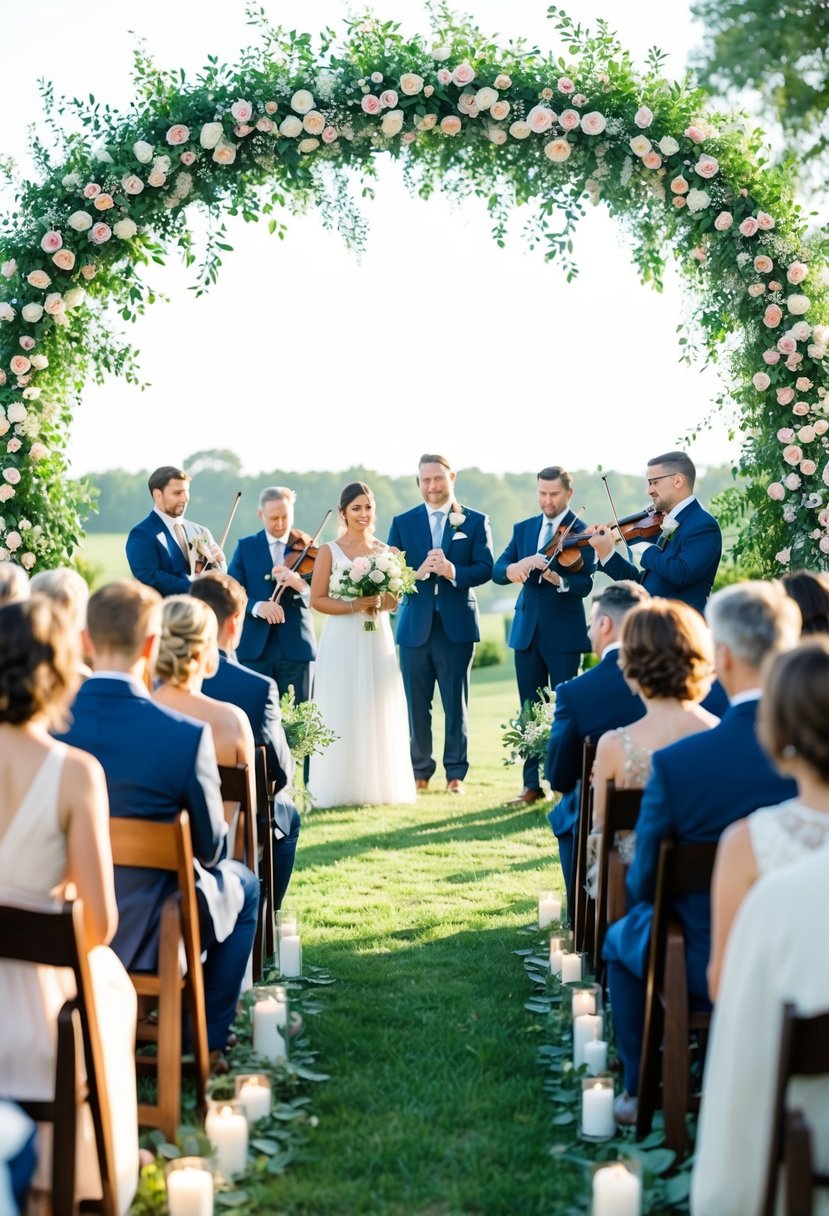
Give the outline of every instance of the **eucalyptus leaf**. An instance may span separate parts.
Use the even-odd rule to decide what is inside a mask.
[[[524,1008],[530,1012],[539,1013],[546,1013],[550,1012],[551,1007],[550,1000],[533,997],[524,1003]]]
[[[181,1157],[182,1153],[178,1146],[168,1143],[163,1143],[157,1147],[157,1154],[166,1160],[174,1160]]]
[[[272,1157],[267,1164],[267,1172],[274,1175],[282,1173],[286,1166],[292,1162],[296,1154],[292,1149],[288,1149]]]
[[[294,1071],[298,1077],[314,1082],[324,1082],[330,1080],[330,1074],[314,1072],[314,1071],[301,1065],[294,1065]]]
[[[279,1151],[279,1145],[276,1141],[262,1138],[256,1138],[251,1141],[251,1147],[264,1154],[270,1156]]]
[[[644,1139],[640,1142],[638,1147],[643,1150],[648,1150],[661,1147],[665,1142],[665,1136],[663,1130],[653,1131]]]
[[[673,1205],[685,1204],[689,1198],[691,1179],[690,1173],[680,1173],[665,1180],[664,1185],[664,1198],[667,1203]]]
[[[230,1192],[218,1193],[216,1196],[216,1203],[221,1206],[233,1209],[238,1208],[250,1201],[250,1195],[245,1190],[237,1190]]]
[[[640,1158],[647,1170],[651,1173],[658,1176],[666,1172],[673,1165],[676,1158],[676,1154],[673,1150],[665,1148],[662,1148],[642,1153]]]
[[[534,952],[532,948],[523,948],[519,949],[515,949],[511,952],[520,957],[526,957],[531,956]]]
[[[574,1122],[576,1117],[574,1112],[570,1111],[563,1111],[553,1117],[552,1122],[553,1126],[569,1126]]]

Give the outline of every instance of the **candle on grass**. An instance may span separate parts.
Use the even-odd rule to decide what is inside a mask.
[[[255,1054],[271,1061],[283,1058],[287,1055],[286,1037],[288,1016],[287,1003],[272,997],[267,997],[263,1000],[257,1001],[252,1008],[252,1046]]]
[[[562,959],[561,979],[563,983],[577,982],[582,980],[582,956],[577,953],[573,953],[563,952]]]
[[[552,891],[544,891],[539,894],[538,909],[538,924],[540,929],[547,928],[551,923],[560,921],[562,903],[560,898]]]
[[[293,977],[300,976],[302,972],[302,954],[300,938],[298,935],[282,935],[279,942],[279,965],[281,974],[286,977]]]
[[[581,1131],[583,1136],[592,1139],[611,1139],[615,1133],[615,1121],[613,1108],[614,1092],[612,1081],[598,1078],[584,1083],[582,1091],[582,1114]]]
[[[592,1198],[592,1216],[641,1216],[641,1181],[636,1175],[628,1170],[623,1163],[619,1162],[598,1169],[593,1177]]]
[[[584,1046],[584,1062],[587,1066],[590,1075],[597,1076],[604,1074],[607,1070],[608,1050],[608,1043],[599,1036],[586,1042]]]
[[[550,942],[549,962],[551,975],[560,975],[562,968],[563,942],[561,938],[555,937],[551,937]]]
[[[170,1216],[213,1216],[213,1201],[214,1195],[213,1178],[211,1172],[203,1167],[200,1158],[197,1165],[186,1164],[190,1159],[182,1158],[171,1164],[177,1167],[168,1169],[166,1182],[168,1207]]]
[[[584,1014],[575,1018],[573,1022],[573,1064],[576,1069],[587,1062],[585,1051],[587,1045],[603,1032],[603,1015]]]
[[[572,1009],[574,1021],[577,1017],[587,1014],[594,1015],[596,1012],[596,996],[594,991],[588,989],[574,991],[572,997]]]
[[[205,1122],[205,1133],[215,1152],[219,1170],[228,1178],[245,1172],[247,1161],[248,1135],[248,1123],[240,1102],[229,1101],[220,1103],[215,1109],[209,1110]]]
[[[271,1111],[272,1101],[271,1087],[269,1078],[263,1074],[245,1074],[236,1077],[236,1095],[244,1109],[247,1120],[251,1124],[268,1115]]]

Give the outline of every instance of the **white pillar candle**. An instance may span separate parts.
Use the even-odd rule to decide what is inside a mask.
[[[255,1054],[271,1061],[286,1057],[287,1052],[285,1038],[278,1028],[287,1026],[287,1008],[285,1003],[270,997],[264,1000],[255,1002],[252,1013],[252,1046]]]
[[[596,1038],[584,1043],[584,1062],[587,1066],[589,1074],[595,1076],[602,1075],[607,1071],[608,1043],[600,1038]]]
[[[615,1121],[613,1108],[614,1092],[612,1085],[598,1081],[582,1089],[582,1120],[581,1129],[583,1135],[599,1139],[604,1138],[611,1139],[615,1132]]]
[[[586,1063],[585,1046],[601,1035],[603,1030],[603,1020],[602,1015],[583,1014],[575,1018],[573,1024],[573,1066],[577,1068]]]
[[[279,959],[280,971],[283,976],[290,977],[300,976],[302,972],[302,955],[300,939],[299,935],[285,935],[280,938],[279,947]]]
[[[596,1000],[594,991],[584,990],[578,990],[573,992],[572,999],[572,1011],[574,1019],[583,1015],[588,1014],[592,1015],[596,1013]]]
[[[205,1132],[215,1152],[219,1169],[226,1177],[230,1178],[245,1171],[247,1163],[248,1133],[248,1123],[244,1114],[238,1112],[229,1104],[208,1112],[205,1122]]]
[[[539,897],[538,912],[538,924],[540,929],[547,928],[551,923],[559,921],[561,916],[561,899],[552,892],[542,892]]]
[[[170,1216],[213,1216],[213,1179],[211,1173],[203,1169],[189,1167],[169,1172],[167,1178],[167,1197]]]
[[[580,954],[575,953],[563,952],[562,959],[561,977],[563,983],[577,982],[582,980],[582,958]]]
[[[563,952],[561,946],[561,939],[556,938],[552,938],[550,942],[550,952],[549,956],[550,962],[550,970],[552,975],[560,975],[562,968],[562,960]]]
[[[238,1099],[243,1105],[248,1122],[253,1123],[270,1114],[272,1102],[271,1087],[255,1078],[250,1078],[240,1086],[238,1093]]]
[[[623,1164],[618,1163],[598,1169],[593,1177],[592,1199],[593,1197],[592,1216],[641,1216],[641,1181],[636,1175],[627,1170]]]
[[[298,932],[298,919],[294,916],[279,920],[279,935],[280,939],[284,936],[296,936]]]

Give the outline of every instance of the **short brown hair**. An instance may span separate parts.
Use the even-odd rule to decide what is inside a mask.
[[[190,595],[208,605],[215,613],[220,631],[234,613],[244,613],[248,600],[246,592],[240,583],[226,573],[210,571],[191,583]]]
[[[449,471],[453,471],[448,458],[443,455],[434,453],[425,453],[420,456],[418,464],[419,469],[424,464],[438,463]]]
[[[691,489],[695,486],[696,470],[694,463],[686,453],[679,451],[673,451],[648,459],[648,468],[659,465],[666,467],[671,474],[679,474],[685,477]]]
[[[190,481],[190,476],[184,470],[176,466],[161,466],[153,471],[148,480],[148,486],[152,497],[153,490],[163,491],[171,480]]]
[[[620,632],[620,666],[626,678],[636,681],[645,696],[655,698],[675,698],[686,701],[700,701],[710,685],[713,666],[713,641],[702,617],[692,608],[678,601],[660,598],[651,600],[632,609],[625,615]]]
[[[91,596],[87,608],[87,629],[95,649],[109,650],[121,655],[132,656],[137,654],[151,632],[151,619],[162,603],[161,597],[153,588],[134,580],[119,580],[106,585]]]
[[[549,481],[560,480],[566,490],[571,490],[573,486],[571,474],[562,467],[553,465],[543,468],[537,475],[537,482],[542,480]]]
[[[765,668],[758,720],[758,734],[762,745],[775,764],[796,754],[825,782],[829,784],[829,638],[815,636],[798,644],[794,649],[775,655]]]
[[[0,608],[0,722],[21,725],[44,713],[52,726],[62,725],[63,714],[79,682],[79,640],[66,612],[46,596],[35,594],[29,600],[10,603]]]

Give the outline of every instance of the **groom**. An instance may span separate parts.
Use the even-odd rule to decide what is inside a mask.
[[[417,481],[425,503],[393,519],[388,544],[405,552],[408,564],[415,568],[419,586],[416,594],[406,596],[400,613],[396,639],[400,649],[400,664],[408,705],[412,765],[417,789],[425,790],[437,766],[432,755],[432,704],[437,680],[445,715],[445,738],[443,760],[449,793],[463,794],[463,780],[467,772],[469,674],[475,642],[480,638],[477,602],[473,588],[490,580],[494,560],[490,527],[486,515],[461,506],[454,497],[455,473],[445,456],[425,453],[420,459]]]

